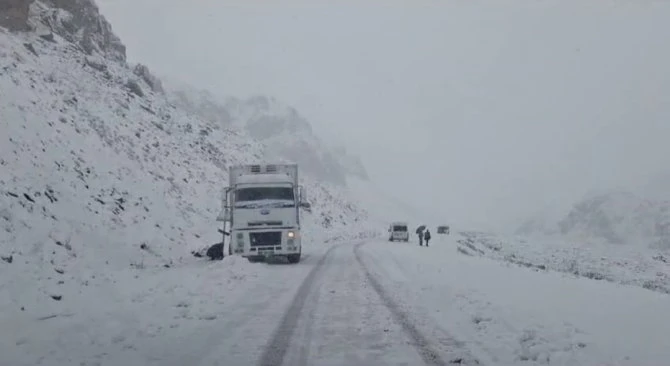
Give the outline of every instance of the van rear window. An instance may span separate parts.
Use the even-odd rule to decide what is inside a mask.
[[[407,230],[407,226],[396,225],[394,226],[393,227],[393,231],[398,232],[406,232]]]

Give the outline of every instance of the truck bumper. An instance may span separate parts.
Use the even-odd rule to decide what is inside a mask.
[[[253,248],[248,252],[241,253],[245,257],[255,256],[281,256],[286,255],[299,254],[301,250],[300,247],[292,249],[286,249],[274,247],[259,247],[257,248]]]
[[[300,232],[296,228],[268,229],[258,230],[233,230],[231,233],[231,253],[246,257],[269,256],[279,256],[297,254],[301,253],[301,247]]]

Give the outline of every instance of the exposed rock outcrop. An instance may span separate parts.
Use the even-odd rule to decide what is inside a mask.
[[[11,31],[26,31],[30,29],[28,24],[30,4],[31,4],[33,0],[0,0],[0,26],[8,29]]]
[[[161,80],[156,77],[151,73],[146,65],[141,64],[137,64],[133,69],[133,73],[139,77],[148,84],[152,91],[159,93],[164,93],[164,91]]]
[[[113,32],[110,24],[100,12],[98,7],[93,0],[40,0],[32,4],[31,15],[35,20],[47,26],[52,32],[77,45],[88,55],[98,53],[109,59],[122,62],[126,61],[126,47]]]

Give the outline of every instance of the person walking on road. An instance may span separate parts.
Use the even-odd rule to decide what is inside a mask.
[[[426,244],[427,248],[429,246],[429,242],[431,238],[431,235],[429,230],[427,229],[425,233],[424,232],[424,237]]]
[[[417,233],[419,240],[419,245],[422,246],[423,246],[423,243],[424,235],[423,231],[418,231]]]

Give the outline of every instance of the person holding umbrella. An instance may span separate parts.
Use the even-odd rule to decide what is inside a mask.
[[[423,230],[425,230],[426,226],[427,225],[422,225],[418,227],[417,226],[416,233],[419,238],[419,242],[420,246],[423,246],[423,238],[424,240]]]

